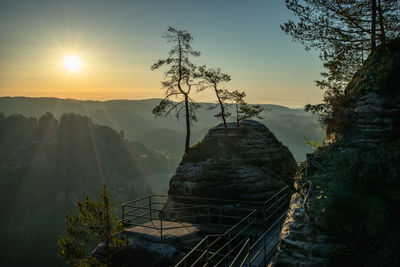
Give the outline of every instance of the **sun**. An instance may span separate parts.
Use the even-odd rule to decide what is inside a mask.
[[[77,72],[81,69],[82,63],[80,59],[80,58],[75,55],[69,55],[64,58],[64,66],[68,71],[73,72]]]

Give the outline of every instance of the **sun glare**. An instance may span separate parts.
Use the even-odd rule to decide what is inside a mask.
[[[82,65],[81,61],[77,56],[73,55],[69,55],[64,58],[64,66],[68,71],[72,72],[76,72],[80,70]]]

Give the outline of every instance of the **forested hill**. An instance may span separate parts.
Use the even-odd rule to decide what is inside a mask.
[[[62,114],[72,112],[88,116],[96,123],[109,126],[118,131],[122,130],[129,140],[140,142],[150,149],[161,151],[178,163],[183,153],[185,131],[184,120],[177,121],[175,117],[155,118],[151,111],[155,105],[159,104],[159,99],[133,100],[86,101],[52,98],[4,97],[0,97],[0,112],[10,115],[15,113],[38,118],[47,112],[51,112],[58,120]],[[311,140],[320,140],[324,137],[324,133],[319,124],[317,117],[300,109],[293,109],[276,105],[263,105],[265,112],[261,115],[265,118],[261,122],[267,126],[291,151],[297,160],[303,160],[305,153],[311,152],[310,147],[305,143],[304,138]],[[210,128],[215,127],[220,121],[214,117],[218,110],[208,108],[216,105],[210,103],[202,103],[198,115],[198,121],[193,124],[191,141],[192,145],[198,142]]]
[[[4,253],[0,260],[0,266],[45,266],[64,266],[63,262],[57,258],[57,236],[63,233],[65,212],[73,210],[77,200],[83,200],[87,195],[93,197],[98,195],[103,183],[107,184],[114,203],[119,207],[121,203],[155,191],[160,193],[167,185],[170,175],[176,167],[175,162],[161,154],[148,149],[143,144],[131,142],[124,138],[123,132],[118,132],[107,126],[97,125],[88,117],[73,113],[63,114],[58,121],[50,112],[37,118],[20,115],[6,115],[0,112],[0,194],[2,198],[0,209],[3,215],[0,224],[0,236],[2,240],[9,240],[0,244],[0,250]],[[23,258],[19,255],[33,255]],[[33,256],[40,254],[39,258]]]
[[[149,150],[142,144],[129,142],[124,137],[122,132],[118,133],[110,127],[93,124],[90,118],[72,113],[62,115],[59,121],[55,119],[51,113],[47,113],[38,119],[31,117],[27,118],[21,115],[14,115],[6,116],[3,112],[0,116],[0,183],[0,191],[3,198],[1,209],[27,209],[36,206],[44,207],[46,202],[52,203],[70,198],[75,199],[82,199],[85,195],[97,194],[100,190],[103,183],[107,184],[112,192],[116,192],[126,199],[132,198],[138,193],[145,191],[158,181],[150,181],[160,173],[170,173],[175,166],[163,155]]]

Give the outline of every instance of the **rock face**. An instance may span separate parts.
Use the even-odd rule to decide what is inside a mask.
[[[345,90],[345,94],[347,98],[347,107],[344,115],[347,126],[343,137],[361,145],[374,146],[379,145],[384,139],[397,139],[400,135],[400,38],[384,47],[380,47],[376,53],[368,59],[361,69],[357,72]]]
[[[347,114],[349,117],[349,123],[354,127],[353,131],[349,131],[347,138],[352,138],[353,143],[363,146],[367,146],[376,147],[384,140],[389,138],[394,140],[400,136],[400,103],[392,103],[380,97],[375,93],[371,93],[357,99],[348,107]]]
[[[396,266],[400,264],[398,240],[400,232],[396,226],[400,215],[399,210],[400,168],[398,162],[400,151],[400,39],[380,48],[371,55],[346,88],[345,93],[346,103],[341,128],[343,132],[336,136],[342,136],[332,143],[317,150],[314,154],[309,166],[304,163],[296,175],[295,180],[296,193],[292,197],[289,211],[281,234],[281,238],[275,258],[271,264],[273,266],[382,266],[391,265]],[[308,176],[304,175],[307,167]],[[389,231],[383,229],[394,229]]]
[[[290,208],[283,226],[276,256],[273,262],[270,266],[325,266],[329,261],[331,256],[331,252],[337,248],[337,244],[328,241],[329,237],[323,228],[311,218],[309,210],[313,208],[313,195],[310,187],[304,186],[302,189],[298,188],[296,193],[292,195],[289,208]],[[304,169],[300,172],[300,176],[304,174]],[[301,184],[296,183],[296,188]]]
[[[228,123],[228,137],[222,124],[209,130],[206,136],[185,155],[175,173],[171,179],[168,194],[173,195],[208,198],[228,199],[248,201],[264,201],[278,191],[287,184],[293,184],[292,178],[297,168],[295,160],[287,147],[281,144],[267,127],[258,122],[248,120],[240,123],[238,128],[235,123]],[[164,207],[172,208],[179,200],[171,197]]]

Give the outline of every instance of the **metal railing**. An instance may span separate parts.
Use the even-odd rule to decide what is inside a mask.
[[[280,232],[282,224],[288,209],[288,200],[289,188],[286,186],[276,194],[251,211],[248,215],[223,234],[217,235],[208,235],[199,243],[180,261],[174,267],[185,266],[219,266],[223,263],[223,266],[243,266],[246,262],[248,267],[260,257],[263,256],[262,260],[265,265],[272,255],[274,249],[268,249],[269,246],[274,247],[272,244]],[[244,221],[247,221],[247,227],[242,225]],[[239,233],[232,237],[233,232]],[[249,227],[255,227],[251,232]],[[245,230],[247,234],[243,234]]]
[[[279,232],[288,207],[290,190],[287,185],[273,196],[264,202],[202,198],[179,196],[151,195],[122,204],[122,221],[126,229],[137,226],[157,230],[162,240],[168,230],[183,228],[194,226],[207,235],[175,266],[241,266],[255,262],[257,258],[262,257],[265,263],[269,260],[271,252],[270,246],[274,242],[274,238]],[[168,208],[165,204],[168,198],[178,200],[180,207]],[[177,224],[170,224],[166,225],[165,221],[182,222]]]
[[[241,267],[247,265],[245,266],[250,266],[256,261],[258,257],[263,256],[262,262],[265,267],[268,262],[273,256],[274,250],[268,250],[268,246],[277,238],[281,230],[280,224],[281,226],[284,220],[287,213],[283,213],[279,219],[272,225],[250,246],[250,239],[247,239],[246,243],[242,247],[239,252],[229,266],[237,266]],[[273,245],[270,247],[274,247]]]
[[[213,266],[225,266],[231,262],[236,254],[238,253],[244,241],[243,237],[250,239],[255,239],[257,236],[257,210],[253,209],[248,215],[244,217],[236,224],[222,234],[208,235],[204,238],[182,259],[174,266],[210,266],[211,262]]]
[[[248,214],[251,209],[245,208],[235,207],[229,204],[229,200],[223,200],[199,198],[191,198],[176,196],[172,197],[179,198],[195,199],[212,202],[214,201],[225,202],[225,206],[221,205],[203,204],[181,204],[176,208],[167,208],[163,207],[167,198],[172,196],[157,195],[150,195],[139,199],[122,204],[122,222],[125,228],[135,227],[136,226],[153,229],[159,232],[161,240],[167,230],[186,228],[189,226],[183,223],[168,227],[164,226],[163,222],[188,222],[192,226],[196,226],[204,232],[210,234],[212,229],[225,229],[231,227]],[[236,204],[250,203],[254,205],[254,203],[263,204],[260,202],[245,202],[236,201]]]

